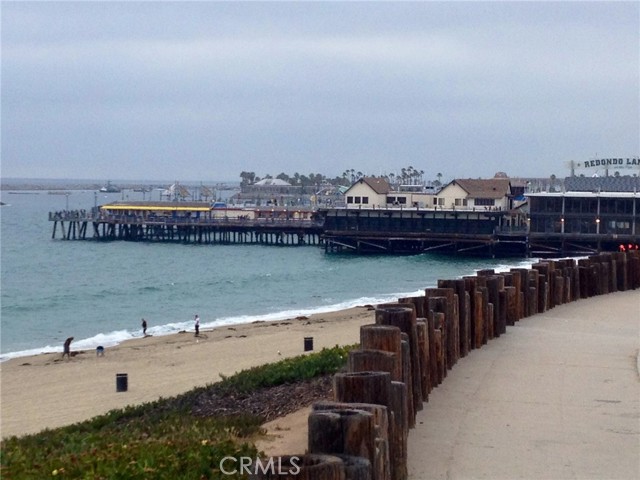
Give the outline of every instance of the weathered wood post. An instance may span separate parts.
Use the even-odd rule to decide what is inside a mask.
[[[430,301],[431,297],[444,297],[446,300],[446,307],[443,311],[445,314],[445,327],[442,333],[445,343],[447,368],[452,368],[459,357],[459,334],[458,329],[459,325],[459,321],[455,314],[457,314],[457,310],[454,306],[457,302],[454,290],[450,288],[428,288],[424,290],[427,303],[427,309],[431,310]]]
[[[375,431],[373,415],[363,410],[349,409],[334,409],[336,410],[312,411],[308,418],[308,449],[310,453],[323,454],[342,454],[366,458],[372,466],[376,464],[376,458]],[[372,480],[384,480],[384,471],[380,472],[373,469]]]
[[[486,343],[485,331],[485,320],[487,305],[486,299],[487,295],[486,287],[481,287],[475,291],[474,327],[475,333],[475,349],[481,348],[484,343]]]
[[[330,401],[316,401],[312,406],[312,411],[357,410],[361,410],[370,413],[373,417],[375,436],[375,443],[376,453],[373,465],[370,465],[369,479],[371,477],[372,471],[383,472],[383,476],[390,479],[394,477],[391,474],[391,465],[390,448],[391,444],[390,439],[393,433],[393,428],[391,424],[393,420],[391,412],[383,405],[363,403],[349,403]],[[346,468],[346,476],[349,480],[350,471]],[[336,455],[338,456],[344,460],[343,455]]]
[[[390,455],[396,457],[398,451],[402,451],[401,437],[402,433],[397,425],[398,419],[402,419],[402,412],[393,410],[398,407],[393,400],[391,374],[387,372],[364,372],[338,373],[334,374],[334,398],[336,402],[377,404],[385,406],[391,413],[392,419],[390,423],[389,447]]]
[[[408,304],[386,304],[377,306],[375,313],[376,324],[396,326],[404,333],[408,334],[411,372],[411,384],[410,391],[412,398],[414,412],[423,409],[422,400],[422,392],[417,327],[415,308],[408,308]]]
[[[445,366],[447,369],[453,367],[447,362],[456,354],[449,349],[454,349],[453,343],[450,339],[449,336],[452,329],[448,323],[451,320],[447,318],[447,313],[449,310],[447,298],[443,296],[432,296],[427,298],[427,308],[429,312],[442,313],[442,322],[438,325],[435,326],[441,330],[442,346],[444,352]]]
[[[348,357],[348,363],[347,368],[349,372],[355,372],[378,371],[389,372],[392,376],[392,380],[400,381],[401,379],[396,377],[398,370],[401,361],[395,353],[379,350],[363,349],[365,350],[350,350]]]
[[[635,250],[628,255],[628,263],[630,274],[630,289],[636,289],[640,288],[640,250]],[[613,265],[617,265],[614,262]]]
[[[470,337],[469,330],[470,315],[468,301],[469,294],[467,293],[464,279],[458,279],[454,280],[438,280],[438,288],[447,288],[452,289],[457,297],[457,315],[454,311],[454,316],[458,317],[458,333],[459,339],[458,354],[458,358],[466,356],[469,350],[469,341]]]
[[[447,374],[445,348],[445,342],[443,338],[443,334],[444,313],[438,312],[433,312],[435,324],[441,328],[435,328],[434,334],[435,338],[436,356],[436,362],[437,369],[436,376],[438,385],[442,383]]]
[[[390,372],[392,381],[402,381],[402,358],[401,331],[398,327],[387,325],[369,324],[360,327],[360,345],[363,350],[380,350],[395,354],[396,361],[394,367],[394,371]]]
[[[512,286],[505,286],[504,293],[505,291],[505,299],[506,309],[505,313],[506,317],[506,325],[513,326],[518,319],[517,303],[516,298],[516,288]]]
[[[529,270],[528,273],[528,287],[529,295],[528,302],[529,312],[528,316],[536,315],[539,311],[538,308],[539,298],[538,294],[539,288],[539,280],[540,274],[535,270]]]
[[[551,276],[552,266],[549,262],[539,262],[541,263],[536,263],[531,266],[531,270],[538,272],[539,285],[546,283],[553,293],[553,285],[551,285],[552,280]],[[538,312],[541,313],[554,306],[553,300],[554,300],[553,296],[545,298],[542,291],[538,289]]]
[[[429,342],[429,356],[430,360],[429,365],[430,388],[433,389],[439,384],[438,377],[438,370],[436,346],[436,342],[435,331],[437,327],[435,316],[435,312],[431,311],[427,311],[427,319]]]
[[[310,454],[301,454],[297,455],[289,455],[278,457],[273,457],[267,461],[258,465],[252,466],[252,474],[248,476],[250,480],[290,480],[295,477],[298,480],[346,480],[344,463],[339,457],[330,455]]]
[[[422,398],[423,402],[427,402],[430,389],[429,362],[428,330],[427,320],[423,318],[417,318],[416,322],[418,337],[418,341],[419,357],[421,378]]]
[[[465,276],[463,279],[465,287],[466,292],[469,297],[469,327],[468,331],[469,341],[469,350],[477,348],[475,340],[476,339],[475,318],[476,307],[475,303],[476,295],[476,276]]]
[[[580,298],[588,298],[592,296],[591,289],[590,266],[590,263],[588,259],[579,259],[578,262],[579,277],[580,291]]]
[[[414,394],[414,387],[411,356],[411,352],[408,335],[402,331],[401,335],[402,359],[403,370],[402,381],[407,387],[407,415],[410,429],[415,427],[417,411],[415,404],[416,400],[416,396]]]
[[[514,284],[517,288],[519,293],[519,318],[521,319],[529,316],[529,309],[528,302],[529,298],[528,281],[528,269],[520,268],[514,268],[509,271],[514,275]]]

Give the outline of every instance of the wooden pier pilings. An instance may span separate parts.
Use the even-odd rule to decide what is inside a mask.
[[[301,477],[323,480],[403,480],[407,478],[407,440],[409,431],[415,424],[414,414],[428,401],[428,394],[444,380],[447,372],[472,350],[480,348],[489,341],[504,335],[509,327],[523,319],[567,303],[598,295],[640,288],[640,251],[601,254],[578,260],[572,259],[553,260],[536,263],[530,268],[514,268],[507,272],[480,270],[476,275],[454,280],[439,280],[437,288],[425,288],[425,295],[399,299],[398,303],[379,305],[375,312],[376,324],[362,326],[360,332],[360,349],[350,352],[347,372],[334,375],[334,402],[316,402],[309,417],[308,451],[297,456],[302,463],[327,462],[332,466]],[[259,473],[251,477],[256,479],[281,478]]]
[[[85,240],[112,241],[119,240],[139,242],[158,242],[192,244],[253,244],[290,246],[305,245],[321,245],[322,227],[316,222],[305,220],[278,220],[274,221],[251,219],[165,219],[158,221],[147,219],[124,219],[106,216],[95,217],[80,216],[50,217],[53,224],[52,239],[56,238],[59,229],[63,240]]]

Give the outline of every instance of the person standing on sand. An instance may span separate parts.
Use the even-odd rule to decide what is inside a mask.
[[[70,337],[66,339],[63,346],[63,350],[62,359],[66,355],[69,360],[70,358],[70,345],[74,337]]]
[[[143,317],[142,319],[142,323],[143,335],[146,336],[147,324],[146,320]]]
[[[195,318],[195,336],[197,337],[199,336],[199,332],[200,320],[198,315],[196,313]]]

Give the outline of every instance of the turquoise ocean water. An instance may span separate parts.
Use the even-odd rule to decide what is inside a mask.
[[[536,259],[497,260],[474,258],[458,258],[427,254],[412,256],[360,256],[327,254],[318,246],[291,247],[236,245],[190,245],[122,242],[68,241],[51,238],[53,224],[47,219],[48,211],[91,209],[96,201],[95,191],[74,191],[69,195],[50,195],[46,191],[13,193],[4,189],[1,194],[0,218],[1,314],[0,359],[61,350],[64,339],[73,335],[75,349],[91,349],[98,345],[109,346],[141,335],[141,317],[147,319],[149,334],[160,335],[193,328],[193,315],[201,315],[201,328],[265,320],[273,320],[393,300],[400,296],[419,295],[422,289],[435,285],[438,279],[453,279],[486,268],[506,269],[529,264]],[[100,194],[98,204],[121,199],[121,194]],[[129,192],[128,198],[135,201],[140,194]]]

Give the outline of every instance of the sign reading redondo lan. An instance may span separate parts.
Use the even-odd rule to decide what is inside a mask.
[[[588,160],[584,161],[576,162],[576,166],[587,168],[600,168],[604,167],[623,168],[640,168],[640,157],[630,157],[626,158],[608,158]]]

